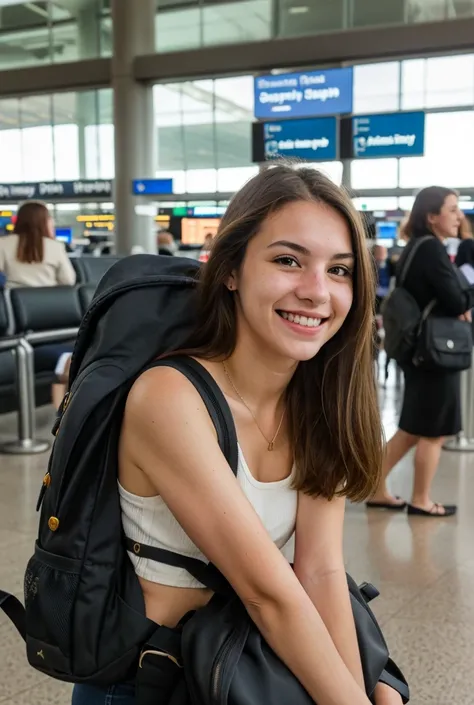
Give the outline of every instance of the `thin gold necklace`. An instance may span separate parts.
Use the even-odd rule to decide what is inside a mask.
[[[275,434],[272,439],[268,439],[266,435],[261,428],[257,420],[255,415],[238,390],[235,385],[231,377],[226,364],[223,360],[223,368],[226,376],[228,380],[234,391],[247,409],[251,415],[255,423],[261,434],[267,442],[268,446],[268,451],[273,451],[275,442],[279,433],[280,432],[285,414],[285,408],[284,410],[279,424]]]

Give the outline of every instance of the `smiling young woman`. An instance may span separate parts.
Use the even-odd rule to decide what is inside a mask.
[[[269,645],[295,674],[318,705],[368,705],[344,566],[342,543],[345,499],[360,500],[369,497],[379,482],[382,459],[382,437],[372,360],[375,284],[361,220],[346,193],[316,170],[278,165],[260,173],[235,196],[225,214],[199,283],[198,326],[183,354],[192,355],[212,375],[226,397],[235,423],[239,446],[239,467],[235,478],[219,448],[213,424],[197,391],[177,370],[161,366],[147,371],[136,381],[127,401],[120,441],[119,476],[124,531],[128,538],[212,562],[226,576]],[[184,571],[131,555],[145,598],[147,617],[172,629],[186,613],[206,605],[212,593]],[[76,686],[73,705],[136,703],[128,685],[98,691]],[[401,703],[400,695],[380,684],[375,692],[376,705]]]

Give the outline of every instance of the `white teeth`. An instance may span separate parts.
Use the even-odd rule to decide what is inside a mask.
[[[312,327],[317,328],[321,323],[321,319],[313,318],[296,314],[289,313],[284,311],[279,312],[283,318],[291,322],[293,322],[305,327]]]

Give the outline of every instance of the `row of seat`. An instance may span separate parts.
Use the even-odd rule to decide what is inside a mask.
[[[71,259],[77,274],[78,284],[73,287],[18,288],[3,292],[0,296],[0,343],[12,336],[21,336],[27,334],[78,328],[83,315],[90,303],[98,283],[106,271],[117,261],[116,257],[84,257]],[[49,403],[51,394],[50,390],[54,377],[54,370],[57,359],[52,348],[54,341],[34,343],[34,386],[37,406]],[[11,350],[0,351],[0,413],[17,410],[19,406],[19,393],[15,358]],[[67,340],[61,340],[61,345],[73,349],[74,337]]]
[[[93,256],[85,256],[77,257],[71,256],[70,259],[72,265],[76,273],[76,284],[97,284],[100,280],[105,272],[109,269],[112,264],[118,261],[119,257],[115,256],[103,256],[99,257]]]

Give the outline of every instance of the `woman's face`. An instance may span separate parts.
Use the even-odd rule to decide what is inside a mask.
[[[452,194],[447,196],[441,209],[439,214],[428,214],[428,221],[431,229],[434,234],[444,239],[449,238],[457,238],[459,229],[461,223],[462,215],[458,205],[458,199],[456,195]]]
[[[238,291],[238,337],[250,336],[254,343],[253,348],[293,362],[307,360],[315,356],[325,343],[333,337],[343,324],[353,302],[353,273],[355,261],[349,228],[344,219],[339,213],[323,203],[299,201],[286,205],[264,221],[259,232],[249,243],[241,270],[233,279],[233,285]]]

